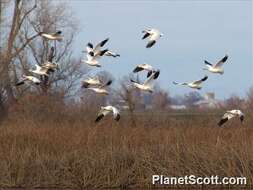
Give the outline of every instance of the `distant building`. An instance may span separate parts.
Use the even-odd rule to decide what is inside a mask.
[[[183,110],[187,108],[185,105],[171,105],[169,106],[171,109],[178,110]]]

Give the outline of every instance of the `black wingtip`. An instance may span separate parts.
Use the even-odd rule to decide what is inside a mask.
[[[150,41],[146,46],[146,48],[150,48],[157,42],[155,41]]]
[[[14,85],[19,86],[25,83],[24,82],[24,81],[20,82],[19,82]]]
[[[155,70],[154,79],[157,79],[158,78],[160,74],[160,70],[157,70],[156,72]]]
[[[136,81],[132,79],[130,79],[131,82],[136,83]]]
[[[208,65],[212,66],[212,64],[205,60],[204,59],[204,63]]]
[[[107,49],[100,51],[100,56],[102,56],[109,50]]]
[[[104,116],[102,113],[101,115],[100,115],[96,118],[95,123],[99,122]]]
[[[244,116],[240,116],[240,121],[243,122],[244,120]]]
[[[93,49],[93,44],[89,42],[87,45],[88,47]]]
[[[109,38],[107,38],[101,42],[100,46],[102,47],[108,42]]]
[[[116,121],[119,121],[120,119],[120,115],[118,113],[117,116],[115,118]]]
[[[84,82],[82,84],[82,88],[88,88],[89,84],[90,83]]]
[[[207,74],[206,76],[203,76],[205,77],[200,80],[202,81],[206,81],[208,78]]]
[[[148,71],[147,76],[147,78],[150,77],[153,72],[152,71]],[[155,79],[155,78],[154,77],[154,79]]]
[[[112,80],[110,80],[105,84],[108,86],[112,84]]]
[[[225,55],[222,60],[222,62],[226,62],[228,58],[228,55]]]

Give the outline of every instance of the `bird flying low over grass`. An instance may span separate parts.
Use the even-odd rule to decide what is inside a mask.
[[[229,120],[235,117],[239,117],[241,122],[243,122],[244,118],[245,117],[243,112],[240,110],[229,110],[231,111],[226,111],[224,115],[222,117],[218,124],[220,126],[221,126]]]
[[[108,95],[109,93],[106,89],[107,86],[111,85],[112,81],[113,80],[110,80],[104,84],[94,85],[91,86],[89,83],[87,86],[87,82],[81,87],[92,90],[97,93],[100,94]]]
[[[39,79],[33,76],[22,75],[22,76],[21,80],[17,83],[16,82],[16,86],[19,86],[25,83],[26,82],[30,82],[34,84],[39,85],[41,82]]]
[[[154,79],[158,78],[158,77],[160,73],[160,72],[161,71],[157,70],[150,65],[145,63],[144,64],[140,64],[136,66],[136,67],[133,71],[133,73],[136,73],[144,70],[148,71],[147,75],[147,79],[152,73],[155,73]]]
[[[213,73],[217,73],[222,74],[224,73],[224,69],[222,68],[223,64],[227,61],[228,57],[228,55],[225,55],[220,61],[215,64],[214,65],[205,60],[204,63],[206,64],[207,68],[203,68],[203,70],[207,70]]]
[[[58,31],[54,33],[49,33],[41,32],[41,34],[40,34],[43,38],[47,40],[51,40],[62,41],[63,40],[63,36],[61,34],[63,33],[60,31]]]
[[[36,64],[35,65],[36,69],[35,70],[31,70],[30,68],[29,72],[31,72],[35,74],[37,74],[43,76],[50,76],[48,75],[49,71],[49,68],[42,67]]]
[[[162,32],[161,34],[159,30],[155,29],[146,29],[141,32],[144,33],[144,36],[141,38],[144,39],[148,38],[148,45],[147,43],[146,48],[150,48],[156,43],[159,38],[163,36]]]
[[[95,122],[99,122],[102,118],[110,113],[114,114],[113,115],[113,119],[116,121],[119,121],[120,117],[119,111],[116,107],[112,106],[104,106],[106,107],[101,107],[100,111],[99,112],[95,121]]]
[[[93,85],[97,85],[95,86],[102,85],[102,81],[98,78],[100,77],[95,77],[91,78],[91,77],[82,81],[82,87],[84,88],[88,88],[88,86]]]
[[[152,93],[154,91],[153,86],[154,81],[157,77],[155,76],[159,76],[159,72],[161,71],[157,71],[155,72],[148,78],[146,80],[143,84],[140,84],[140,83],[136,81],[131,79],[130,81],[133,83],[133,86],[141,90],[146,91]]]
[[[173,84],[178,85],[183,85],[187,86],[191,88],[200,90],[202,87],[201,86],[202,82],[206,81],[208,78],[208,76],[203,77],[202,79],[195,81],[187,83],[183,83],[173,82]]]

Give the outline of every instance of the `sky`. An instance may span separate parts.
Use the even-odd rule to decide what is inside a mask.
[[[107,48],[120,54],[122,56],[116,59],[109,57],[101,58],[102,68],[92,68],[93,75],[97,72],[105,70],[110,72],[116,80],[129,75],[137,64],[147,63],[161,70],[157,83],[172,96],[187,93],[195,90],[182,86],[177,86],[171,83],[174,81],[183,82],[188,82],[202,78],[206,73],[210,78],[203,84],[203,88],[199,91],[202,95],[208,92],[215,92],[216,98],[221,99],[227,98],[233,94],[243,97],[245,97],[247,91],[253,84],[253,1],[231,1],[227,0],[223,1],[186,1],[182,0],[160,1],[147,1],[143,0],[139,1],[118,1],[114,0],[94,1],[69,0],[68,2],[80,24],[79,31],[74,44],[75,56],[82,56],[81,52],[85,47],[88,42],[96,43],[108,37],[111,38],[106,45]],[[147,42],[141,39],[142,35],[142,30],[146,28],[157,28],[165,35],[150,49],[144,48]],[[222,58],[227,53],[229,57],[224,67],[225,71],[223,75],[209,73],[201,69],[205,67],[204,60],[215,63]],[[144,73],[140,78],[145,79]]]

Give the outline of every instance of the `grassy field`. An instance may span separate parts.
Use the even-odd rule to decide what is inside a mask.
[[[165,115],[158,117],[154,115],[147,118],[139,116],[136,122],[137,127],[130,126],[128,117],[123,117],[119,123],[112,122],[109,117],[96,125],[91,121],[65,119],[61,121],[47,121],[40,123],[30,120],[13,120],[2,124],[0,130],[0,187],[51,188],[137,188],[151,188],[151,176],[155,174],[171,176],[182,176],[186,175],[207,176],[213,175],[226,176],[247,176],[247,184],[252,184],[253,178],[253,135],[252,118],[248,118],[242,126],[236,119],[223,128],[217,128],[217,116],[197,117],[169,117]]]

